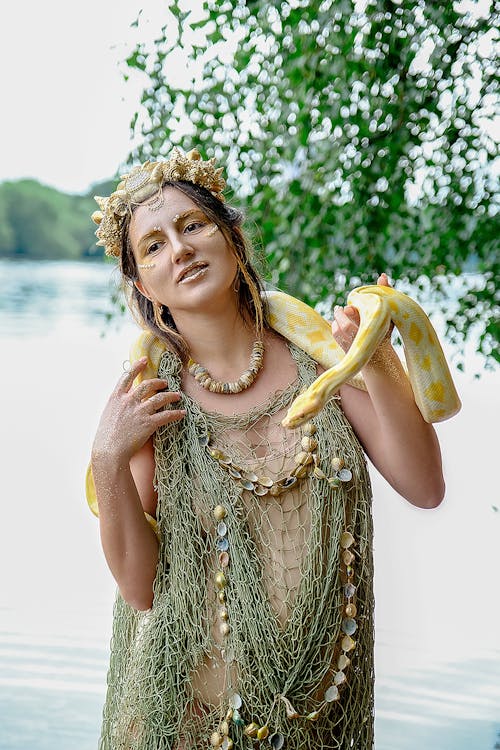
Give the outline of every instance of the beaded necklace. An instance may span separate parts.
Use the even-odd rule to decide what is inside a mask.
[[[204,389],[214,393],[229,394],[237,394],[250,387],[256,379],[262,368],[263,364],[264,345],[262,341],[257,340],[254,343],[250,360],[249,366],[236,381],[223,382],[215,380],[204,366],[200,365],[190,358],[188,362],[188,371],[200,384]]]

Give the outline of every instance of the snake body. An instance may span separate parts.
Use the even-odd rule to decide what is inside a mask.
[[[321,410],[329,397],[348,381],[360,387],[352,378],[364,367],[387,332],[392,321],[399,331],[404,345],[406,363],[415,401],[426,422],[437,422],[447,419],[459,411],[461,404],[436,332],[424,311],[412,298],[390,287],[379,285],[357,287],[348,294],[347,303],[358,310],[360,317],[359,330],[346,354],[338,344],[332,345],[333,338],[329,324],[324,321],[321,327],[317,320],[318,314],[307,317],[309,308],[291,297],[284,299],[282,293],[268,292],[272,327],[305,350],[326,369],[307,390],[298,396],[292,404],[283,422],[284,426],[294,428],[311,418]]]
[[[283,422],[284,426],[293,428],[310,419],[321,410],[328,399],[346,382],[358,388],[364,388],[363,380],[358,373],[364,367],[387,332],[392,321],[399,331],[404,345],[408,375],[417,406],[426,422],[438,422],[449,418],[460,410],[461,404],[436,332],[424,311],[413,299],[392,287],[375,285],[358,287],[349,293],[347,303],[359,310],[360,322],[357,334],[346,354],[333,337],[330,324],[317,312],[299,300],[282,292],[266,291],[270,324],[278,332],[301,348],[326,370],[315,380],[311,386],[294,400]],[[141,379],[157,377],[159,361],[166,345],[150,332],[143,331],[131,352],[131,361],[148,355],[148,366],[141,374]]]
[[[393,322],[400,332],[404,345],[408,374],[418,408],[427,422],[438,422],[449,418],[460,410],[461,404],[439,341],[432,325],[422,308],[408,296],[390,287],[378,285],[359,287],[350,292],[346,302],[358,309],[360,316],[359,331],[346,354],[333,336],[330,324],[317,312],[302,302],[282,292],[266,291],[271,327],[301,348],[326,370],[291,404],[283,423],[285,427],[293,428],[310,419],[322,409],[328,399],[345,382],[361,389],[366,389],[359,372],[368,361]],[[130,350],[131,362],[147,356],[149,362],[136,381],[157,377],[160,360],[167,346],[151,332],[143,331]],[[88,504],[94,514],[98,516],[98,505],[92,471],[89,464],[86,477],[86,492]],[[156,520],[148,516],[150,522],[156,530]]]

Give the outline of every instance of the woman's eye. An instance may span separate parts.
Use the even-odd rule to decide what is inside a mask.
[[[159,242],[153,242],[152,244],[148,246],[147,250],[147,254],[153,253],[157,251],[161,245],[161,243]]]
[[[198,230],[204,226],[205,224],[206,223],[200,220],[198,221],[193,221],[186,225],[185,230],[187,232],[194,232]]]

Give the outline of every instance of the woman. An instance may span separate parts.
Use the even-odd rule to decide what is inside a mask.
[[[147,350],[120,379],[102,415],[93,446],[91,463],[99,511],[102,546],[119,590],[115,609],[112,651],[101,748],[252,748],[371,748],[373,741],[373,617],[370,490],[363,449],[388,482],[407,500],[418,507],[436,507],[444,495],[440,451],[433,428],[422,420],[406,376],[387,337],[363,371],[366,392],[346,383],[314,420],[292,431],[280,424],[292,399],[318,376],[318,365],[269,327],[265,302],[241,228],[242,216],[223,202],[221,172],[194,152],[185,156],[175,149],[169,160],[134,168],[109,199],[98,198],[97,234],[107,253],[118,256],[136,316],[163,346],[158,371],[149,378]],[[336,309],[332,334],[347,351],[359,325],[356,310],[348,307]],[[385,273],[377,283],[388,285]]]

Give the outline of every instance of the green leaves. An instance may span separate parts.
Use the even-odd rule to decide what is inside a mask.
[[[498,203],[493,186],[493,160],[497,150],[487,127],[480,125],[492,117],[492,54],[487,53],[484,35],[498,24],[498,13],[493,4],[487,19],[459,10],[449,3],[371,0],[365,7],[351,1],[304,0],[271,4],[263,0],[206,2],[204,18],[190,22],[180,2],[170,3],[169,10],[177,20],[192,80],[188,90],[178,73],[175,52],[165,57],[165,35],[147,53],[140,45],[127,63],[147,73],[149,79],[138,121],[144,139],[132,159],[166,154],[174,142],[186,148],[198,145],[206,156],[216,155],[228,167],[230,192],[241,200],[268,256],[268,276],[275,284],[312,303],[342,299],[354,283],[372,282],[383,269],[397,281],[416,284],[427,278],[438,307],[449,308],[453,277],[472,272],[481,273],[484,286],[473,284],[467,299],[460,299],[448,322],[449,338],[462,344],[474,332],[480,350],[492,361],[498,357],[498,300],[492,280],[499,278]]]
[[[128,67],[139,70],[143,72],[146,68],[146,59],[144,55],[144,51],[141,45],[138,45],[132,53],[126,58],[125,62]]]

